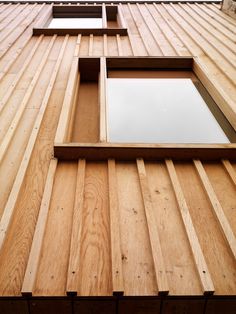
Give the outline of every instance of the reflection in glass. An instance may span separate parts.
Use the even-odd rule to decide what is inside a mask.
[[[53,18],[51,22],[48,27],[49,28],[63,28],[67,29],[74,28],[102,28],[102,18]]]
[[[143,79],[139,78],[121,78],[108,78],[108,85],[107,93],[108,101],[108,138],[110,142],[143,143],[229,143],[228,139],[194,85],[191,79],[185,78],[169,78],[165,79],[156,78],[152,79],[148,78]]]

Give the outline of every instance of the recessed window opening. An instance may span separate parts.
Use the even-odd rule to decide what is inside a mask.
[[[189,71],[164,71],[114,70],[108,71],[107,88],[107,130],[109,142],[126,143],[227,143],[236,141],[235,132],[224,116],[193,72]]]

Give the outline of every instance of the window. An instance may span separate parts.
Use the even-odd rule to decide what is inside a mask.
[[[150,159],[163,158],[178,158],[182,160],[190,158],[205,158],[210,159],[236,157],[235,147],[236,139],[235,131],[220,109],[221,104],[226,102],[220,101],[219,96],[205,74],[194,59],[190,57],[167,58],[141,57],[121,58],[123,57],[97,58],[78,58],[78,66],[70,80],[66,94],[66,109],[62,111],[56,135],[54,148],[55,156],[59,158],[73,159],[78,157],[92,159],[96,154],[96,158],[116,158],[131,159],[139,156]],[[216,95],[217,105],[205,87],[205,86]],[[72,85],[75,92],[71,92]],[[198,76],[193,72],[197,72]],[[202,79],[203,83],[198,78]]]
[[[235,136],[234,132],[229,132],[229,125],[223,115],[218,111],[216,112],[217,107],[210,97],[204,99],[200,92],[203,92],[204,88],[193,73],[189,71],[170,71],[124,71],[116,73],[116,71],[109,73],[107,85],[107,110],[108,142],[131,143],[229,143],[230,139],[235,141]]]
[[[80,28],[101,28],[102,26],[102,18],[53,18],[48,26],[48,28],[63,28],[67,29]]]
[[[101,35],[105,34],[110,35],[114,35],[118,34],[123,35],[127,35],[127,31],[121,10],[121,8],[115,5],[107,5],[103,4],[101,5],[54,5],[51,13],[46,22],[42,26],[38,27],[33,30],[34,35],[41,35],[39,34],[51,35],[55,34],[59,35],[63,35],[67,34],[74,35],[80,34],[84,35],[88,35],[92,34],[97,35]]]

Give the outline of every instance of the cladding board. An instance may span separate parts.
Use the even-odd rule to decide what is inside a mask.
[[[1,221],[1,227],[6,227],[6,234],[1,231],[0,266],[0,295],[5,296],[20,296],[41,204],[53,150],[53,145],[65,94],[74,56],[194,56],[231,107],[229,111],[224,105],[221,110],[235,123],[236,100],[236,21],[219,10],[219,5],[207,3],[175,4],[168,3],[118,4],[128,31],[128,36],[54,36],[31,37],[33,27],[45,23],[51,14],[52,4],[1,4],[0,9],[0,91],[2,111],[0,117],[0,144],[4,143],[4,138],[14,122],[14,131],[7,138],[8,143],[2,151],[0,166],[0,216],[9,218],[9,225]],[[86,161],[82,207],[78,208],[82,217],[81,244],[74,261],[80,261],[77,270],[79,280],[75,286],[78,294],[84,296],[111,296],[114,291],[124,290],[124,294],[133,296],[158,295],[159,284],[153,251],[154,234],[158,234],[170,295],[190,296],[203,294],[201,278],[193,256],[192,249],[181,216],[178,200],[165,161],[143,161],[146,176],[144,181],[140,180],[140,171],[135,160],[127,162],[119,160],[114,161],[117,182],[110,181],[111,161],[96,162]],[[29,292],[37,296],[65,296],[69,290],[68,267],[73,248],[73,215],[75,215],[76,185],[78,166],[77,161],[67,162],[59,160],[55,176],[40,257],[34,284]],[[173,163],[186,204],[217,295],[236,295],[235,259],[213,211],[213,207],[192,161]],[[236,166],[234,162],[233,161],[203,162],[206,174],[232,231],[236,234],[235,210],[236,206],[235,189]],[[117,228],[120,232],[120,247],[111,244],[111,222],[110,211],[113,203],[119,215]],[[177,303],[166,301],[163,308],[167,314]],[[115,282],[115,265],[123,274],[121,281]],[[114,264],[114,250],[118,250],[121,260],[118,266]],[[73,141],[81,140],[75,128],[71,130]],[[77,302],[74,311],[84,311],[83,304]],[[160,304],[158,300],[149,311],[159,311]],[[145,213],[147,209],[152,211],[152,223]],[[91,142],[98,139],[97,131],[91,134]],[[40,302],[35,305],[29,304],[33,311],[37,312]],[[206,309],[211,313],[213,306],[211,301]],[[202,310],[203,302],[194,301]],[[127,310],[126,305],[121,302],[120,309]],[[114,302],[107,311],[114,312]],[[108,198],[115,194],[114,203]],[[22,113],[16,116],[22,104]],[[76,118],[80,113],[74,109]],[[92,110],[93,119],[98,118]],[[98,95],[93,94],[96,103]],[[81,98],[86,100],[81,90]],[[52,46],[48,48],[53,39]]]

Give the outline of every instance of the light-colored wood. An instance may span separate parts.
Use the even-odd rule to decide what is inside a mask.
[[[84,143],[91,142],[95,143],[99,141],[99,120],[98,87],[98,82],[88,82],[80,80],[76,105],[73,121],[73,126],[72,135],[70,141],[73,142],[79,142]],[[89,93],[89,99],[87,96]]]
[[[93,55],[93,34],[90,34],[89,39],[89,50],[88,55],[91,56]]]
[[[124,18],[122,10],[122,4],[119,4],[118,7],[118,21],[120,24],[121,28],[127,28],[127,25]]]
[[[44,235],[45,233],[47,220],[53,186],[55,174],[57,167],[57,159],[52,159],[49,166],[47,178],[46,180],[44,192],[37,222],[36,226],[33,240],[25,274],[21,292],[23,296],[24,295],[32,295],[36,278],[41,252]]]
[[[12,82],[10,86],[2,99],[0,103],[0,114],[3,109],[5,105],[9,99],[13,92],[16,87],[16,86],[27,68],[31,60],[38,48],[43,38],[43,36],[40,36],[36,42],[30,53],[26,59],[20,70],[15,77]],[[45,59],[47,59],[46,57]]]
[[[93,296],[108,296],[112,295],[111,259],[110,250],[109,198],[108,195],[108,182],[107,163],[86,163],[83,210],[83,224],[81,238],[80,258],[82,262],[79,271],[79,285],[78,294],[80,295]]]
[[[8,148],[11,141],[15,133],[21,118],[25,110],[27,104],[37,83],[38,80],[47,60],[49,54],[52,48],[56,38],[56,36],[54,36],[51,40],[48,47],[36,72],[28,88],[20,105],[17,109],[17,111],[10,125],[0,146],[0,165],[2,161]],[[0,104],[0,109],[3,109],[7,101],[11,94],[6,93],[6,102],[4,96],[4,101]],[[21,75],[23,74],[22,72]]]
[[[178,179],[174,165],[172,159],[166,159],[166,165],[173,187],[179,207],[181,215],[185,228],[189,241],[192,252],[201,282],[204,294],[210,294],[214,293],[214,287],[209,270],[207,265],[200,245],[198,239],[191,217],[189,211],[180,183]]]
[[[236,115],[234,105],[234,101],[229,94],[227,94],[217,82],[214,77],[210,79],[210,74],[205,70],[203,65],[199,65],[201,64],[195,58],[193,66],[193,69],[195,73],[199,78],[206,88],[219,107],[225,115],[234,128],[236,128]]]
[[[226,170],[232,181],[235,185],[236,187],[236,173],[234,169],[229,160],[223,159],[222,162],[223,165]]]
[[[107,138],[107,119],[106,114],[107,116],[106,109],[106,76],[107,78],[106,69],[106,62],[105,58],[101,58],[100,65],[99,84],[99,98],[100,118],[100,142],[106,142]]]
[[[109,196],[110,218],[110,222],[111,244],[111,253],[112,275],[112,286],[114,295],[124,295],[124,282],[122,264],[121,242],[120,237],[120,222],[119,203],[117,189],[117,184],[116,165],[114,159],[108,159],[108,172]]]
[[[162,251],[157,228],[155,224],[155,218],[153,212],[153,208],[151,196],[149,189],[147,180],[145,167],[143,159],[137,159],[137,165],[140,183],[142,194],[147,222],[151,247],[152,249],[152,253],[158,289],[158,294],[162,295],[163,294],[169,294],[169,287],[166,275],[165,263],[163,258]]]
[[[83,209],[84,193],[84,189],[85,173],[86,163],[84,159],[80,159],[78,162],[77,180],[76,187],[74,207],[72,228],[70,248],[69,262],[67,280],[66,289],[67,295],[77,295],[78,287],[80,278],[79,277],[79,271],[82,261],[80,257],[80,250],[82,245],[82,241],[81,237],[83,221]]]
[[[3,33],[0,34],[0,42],[2,42],[12,31],[15,28],[24,20],[26,16],[30,14],[36,6],[36,4],[33,4],[33,6],[28,6],[27,2],[24,7],[27,9],[25,10],[24,10],[23,14],[17,16],[17,17],[13,23],[11,23],[11,27],[5,29]]]
[[[79,57],[79,53],[81,44],[81,37],[82,37],[80,33],[77,38],[76,46],[74,54],[74,57]]]
[[[107,28],[107,20],[106,7],[104,3],[102,5],[102,24],[103,28]]]
[[[73,104],[75,100],[74,98],[75,94],[75,90],[78,85],[78,58],[74,57],[72,62],[71,67],[69,78],[67,86],[63,103],[60,117],[55,138],[55,143],[62,143],[66,140],[68,132],[68,127],[71,116]]]
[[[59,57],[58,58],[47,89],[45,94],[39,111],[29,140],[18,172],[12,189],[10,194],[2,216],[0,223],[0,251],[5,239],[14,211],[21,189],[23,183],[30,159],[34,146],[42,121],[53,86],[60,66],[68,39],[69,36],[66,36],[60,51]]]
[[[39,66],[29,86],[22,102],[23,105],[19,107],[22,107],[24,110],[25,105],[29,99],[32,92],[43,68],[47,60],[47,58],[55,41],[56,37],[56,36],[57,35],[53,36],[47,48]],[[22,72],[18,73],[17,77],[16,77],[11,86],[11,87],[4,96],[0,103],[0,114],[3,109],[11,95],[16,85],[20,79],[24,72],[23,70]],[[26,60],[27,61],[26,66],[27,66],[33,56],[33,53],[30,57],[30,59]],[[41,37],[40,37],[41,39],[43,38]],[[38,46],[37,44],[37,46],[36,49]],[[20,113],[22,110],[21,108],[21,110]]]
[[[57,295],[66,296],[66,283],[68,271],[70,248],[70,244],[72,225],[74,199],[76,188],[77,163],[72,163],[68,164],[60,162],[57,167],[52,194],[45,233],[43,241],[42,250],[43,254],[41,254],[40,260],[33,292],[33,296],[44,296]]]
[[[52,16],[53,3],[0,3],[0,45],[0,107],[3,103],[0,120],[0,139],[2,143],[2,161],[0,165],[0,212],[1,220],[0,281],[0,297],[14,297],[13,301],[0,300],[0,308],[5,312],[26,312],[14,308],[15,302],[28,302],[30,312],[44,311],[46,301],[56,306],[46,310],[57,311],[57,304],[69,304],[64,312],[70,312],[73,302],[74,312],[83,312],[91,304],[91,311],[107,313],[106,303],[111,307],[108,312],[115,311],[116,298],[97,300],[98,296],[112,296],[115,291],[135,299],[119,297],[119,310],[126,312],[167,312],[175,307],[176,312],[188,311],[191,298],[196,304],[193,311],[201,313],[211,311],[210,303],[218,302],[222,305],[222,296],[234,298],[236,289],[235,256],[225,235],[229,229],[236,235],[235,220],[236,199],[235,194],[236,175],[235,170],[236,151],[235,144],[189,145],[156,144],[152,145],[106,143],[107,121],[102,121],[103,132],[100,128],[99,87],[96,76],[92,82],[88,82],[76,72],[76,57],[116,59],[120,68],[129,66],[136,77],[135,67],[146,68],[148,63],[152,69],[158,65],[151,56],[159,57],[159,66],[172,67],[180,63],[188,69],[192,67],[189,61],[194,56],[193,71],[202,82],[230,123],[236,128],[236,57],[235,53],[236,21],[221,11],[219,4],[207,3],[197,1],[174,3],[168,1],[112,3],[94,4],[107,12],[107,29],[81,30],[64,31],[57,30],[56,38],[31,94],[27,93],[36,74],[53,35],[32,36],[34,28],[46,28]],[[215,298],[203,296],[204,287],[199,272],[202,268],[196,266],[196,261],[182,215],[176,193],[166,166],[165,158],[172,158],[179,186],[193,226],[215,290]],[[154,217],[151,223],[157,229],[168,284],[169,296],[160,305],[159,298],[140,300],[140,296],[154,296],[158,294],[159,283],[156,278],[154,258],[145,211],[148,205]],[[66,135],[60,145],[55,147],[55,154],[60,158],[54,173],[52,156],[56,131],[58,127],[64,102],[70,105],[69,114],[63,119],[66,124]],[[200,158],[211,189],[207,192],[192,160]],[[52,77],[66,34],[71,33],[67,41],[55,81]],[[136,158],[142,159],[145,177],[141,187]],[[79,182],[78,161],[85,164],[83,184]],[[76,217],[76,201],[78,197],[82,199],[80,218]],[[49,296],[26,301],[20,297],[22,293],[39,297]],[[65,295],[78,293],[82,298],[73,301]],[[111,18],[108,6],[117,9],[117,22],[115,9]],[[9,311],[5,311],[3,301],[12,305]],[[25,108],[21,110],[21,102],[27,97]],[[104,69],[106,59],[102,59],[101,74]],[[62,2],[59,6],[62,10],[68,5]],[[100,144],[100,130],[105,140]],[[83,6],[93,7],[94,3],[89,2]],[[229,312],[228,301],[223,310]],[[182,63],[185,56],[189,56],[187,63]],[[228,224],[222,224],[222,214]],[[71,274],[72,268],[76,268],[76,274]],[[82,197],[77,191],[84,189]],[[219,204],[218,213],[218,220],[215,210]],[[84,4],[77,2],[76,7]],[[93,72],[91,67],[87,73]]]
[[[234,257],[236,260],[236,239],[234,235],[230,225],[225,215],[221,205],[215,193],[209,180],[202,164],[200,160],[194,160],[194,164],[198,173],[208,197],[212,205],[212,208],[219,223],[224,236],[225,236],[226,241],[229,246]]]
[[[154,162],[145,161],[145,166],[152,199],[156,224],[159,232],[160,241],[162,246],[162,251],[166,269],[166,274],[169,285],[169,295],[184,295],[187,293],[190,295],[202,295],[202,288],[199,276],[194,261],[188,239],[179,209],[178,205],[168,172],[164,161]]]

